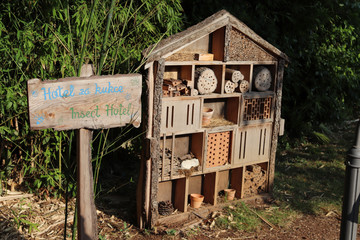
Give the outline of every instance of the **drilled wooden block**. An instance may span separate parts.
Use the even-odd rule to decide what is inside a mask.
[[[243,120],[246,121],[256,120],[267,119],[271,118],[271,103],[272,99],[273,98],[270,97],[266,98],[244,99],[244,113]]]
[[[230,144],[230,132],[228,131],[229,132],[212,133],[208,135],[207,148],[207,152],[206,167],[210,167],[221,166],[227,164],[229,160]]]

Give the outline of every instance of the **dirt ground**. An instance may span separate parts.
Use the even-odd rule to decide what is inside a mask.
[[[326,214],[318,216],[310,215],[302,215],[281,227],[276,226],[273,228],[264,222],[255,232],[243,232],[232,229],[220,229],[211,222],[211,214],[205,219],[195,216],[190,220],[181,223],[174,226],[159,226],[152,230],[140,230],[130,222],[133,218],[131,209],[126,210],[126,208],[120,210],[115,208],[110,201],[123,201],[120,199],[111,198],[105,205],[99,204],[97,212],[98,220],[98,227],[100,239],[169,239],[261,239],[265,240],[270,239],[296,239],[323,240],[339,239],[340,229],[340,222],[341,216],[336,212],[330,212]],[[64,235],[65,209],[65,204],[61,201],[54,199],[41,200],[36,197],[26,197],[28,198],[10,200],[4,201],[0,201],[0,240],[28,239],[63,239]],[[68,223],[66,233],[67,239],[71,239],[71,228],[73,220],[74,211],[74,200],[69,205]],[[128,219],[127,223],[122,219]]]

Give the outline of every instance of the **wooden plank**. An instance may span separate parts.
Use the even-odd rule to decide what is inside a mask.
[[[148,78],[146,81],[147,87],[146,91],[148,104],[147,106],[148,110],[148,114],[146,117],[146,118],[148,121],[148,126],[146,130],[146,136],[149,140],[152,136],[152,131],[153,111],[153,95],[155,78],[154,73],[154,63],[152,62],[148,71]]]
[[[229,187],[229,170],[224,170],[226,171],[219,171],[218,176],[217,188],[219,192],[220,191],[226,189]]]
[[[236,124],[238,124],[239,112],[240,102],[240,98],[238,97],[234,97],[236,98],[228,98],[227,101],[225,115],[226,113],[226,119],[235,123]]]
[[[165,157],[166,141],[166,134],[164,134],[163,137],[163,144],[162,149],[163,147],[162,158],[162,173],[161,177],[162,181],[164,181],[165,169],[164,171],[165,167]]]
[[[164,181],[166,182],[161,182],[159,183],[158,192],[158,198],[157,200],[158,202],[163,201],[172,201],[172,181]]]
[[[200,65],[210,65],[208,66],[215,65],[222,65],[225,63],[222,61],[217,61],[213,60],[215,61],[200,61],[202,62],[196,61],[166,61],[165,65],[168,66],[174,66],[193,65],[197,66]],[[276,61],[227,61],[226,64],[229,65],[250,65],[254,64],[259,65],[274,65],[278,62]]]
[[[56,80],[41,81],[40,79],[32,79],[27,81],[28,94],[30,129],[35,130],[51,128],[58,130],[63,130],[85,128],[93,129],[108,128],[123,126],[128,123],[132,123],[134,126],[139,127],[141,120],[141,100],[142,78],[140,74],[130,74],[126,75],[102,76],[97,76],[74,78],[67,78]]]
[[[175,188],[174,207],[180,211],[185,212],[187,211],[188,200],[188,196],[189,192],[188,193],[189,185],[189,178],[182,178],[177,180],[176,179]]]
[[[281,108],[283,80],[285,62],[284,60],[280,60],[278,67],[277,74],[277,78],[276,95],[275,99],[276,103],[275,112],[275,119],[272,136],[272,143],[270,152],[269,175],[269,183],[268,187],[270,192],[273,190],[274,178],[275,166],[275,162],[277,147],[279,131],[280,131]]]
[[[91,160],[91,153],[92,131],[85,129],[79,129],[77,136],[78,152],[77,165],[78,163],[77,171],[78,177],[77,181],[78,213],[78,239],[97,239],[97,218],[95,205],[94,201],[93,182],[93,174]]]
[[[175,134],[173,134],[172,137],[172,141],[171,150],[172,152],[171,156],[170,171],[170,178],[171,180],[174,174],[173,171],[174,167],[174,163],[175,151]],[[164,169],[163,170],[164,172]]]
[[[216,205],[217,201],[218,190],[217,186],[218,178],[218,172],[213,172],[204,175],[203,192],[204,198],[204,202],[209,203],[213,205]]]
[[[242,192],[243,186],[243,168],[234,168],[236,169],[232,169],[231,174],[230,184],[231,188],[236,190],[236,195],[235,193],[236,198],[242,198],[243,194]]]
[[[221,27],[212,33],[212,38],[213,36],[212,43],[212,52],[214,55],[214,60],[224,61],[224,56],[225,44],[224,46],[225,38],[225,28],[227,27]]]
[[[192,133],[191,146],[191,151],[196,157],[199,161],[200,166],[199,168],[204,165],[203,160],[203,155],[204,137],[204,133],[194,133],[193,135]]]
[[[164,101],[163,105],[161,121],[161,133],[171,133],[179,131],[184,129],[191,130],[195,130],[199,128],[200,108],[200,98],[195,100],[188,100],[168,101]]]
[[[193,176],[189,178],[189,188],[188,193],[189,195],[194,193],[199,194],[201,194],[202,188],[202,176]]]
[[[206,53],[199,53],[195,54],[195,60],[202,61],[213,61],[214,57],[214,54]]]

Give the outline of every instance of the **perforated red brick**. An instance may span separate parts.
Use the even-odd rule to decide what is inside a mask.
[[[229,160],[230,144],[230,132],[228,131],[229,132],[212,133],[208,135],[207,146],[207,152],[206,167],[210,167],[221,166],[227,164]]]
[[[244,99],[244,113],[243,120],[246,121],[256,120],[267,119],[271,118],[271,103],[272,98],[270,97],[266,98]]]

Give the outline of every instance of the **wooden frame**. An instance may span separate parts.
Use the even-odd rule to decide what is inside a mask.
[[[280,128],[282,88],[284,67],[289,60],[286,55],[260,37],[245,25],[226,11],[220,11],[202,22],[162,41],[158,45],[150,47],[143,52],[148,59],[144,69],[148,69],[148,102],[146,138],[148,156],[143,158],[142,167],[143,171],[140,175],[139,189],[144,189],[140,199],[143,204],[138,204],[138,211],[142,212],[142,226],[152,226],[158,221],[157,207],[158,201],[170,200],[175,208],[182,212],[188,212],[189,194],[194,193],[204,194],[206,202],[216,206],[219,191],[229,187],[236,189],[236,198],[244,198],[244,180],[248,166],[261,166],[261,171],[266,172],[266,190],[271,191],[273,186],[275,159],[277,140]],[[216,166],[207,166],[207,160],[211,143],[209,136],[222,136],[223,133],[231,139],[220,148],[227,148],[228,162]],[[201,95],[196,95],[197,81],[195,73],[199,67],[206,67],[213,70],[218,82],[214,92]],[[261,92],[253,87],[253,72],[255,66],[265,66],[270,70],[272,77],[272,85],[268,91]],[[199,161],[199,166],[185,174],[177,168],[176,152],[187,153],[192,152]],[[229,72],[226,68],[241,72],[245,80],[249,81],[249,91],[242,94],[239,88],[232,89],[228,82]],[[165,78],[167,84],[184,84],[189,90],[183,95],[179,94],[163,95],[162,85]],[[205,106],[214,109],[214,118],[220,117],[226,120],[217,125],[202,125],[202,113]],[[251,51],[245,50],[242,44],[246,45]],[[171,149],[171,154],[166,153],[166,148]],[[236,39],[236,33],[241,37]],[[165,90],[171,87],[165,86]],[[245,157],[239,157],[245,153]],[[169,169],[169,173],[163,169]]]

